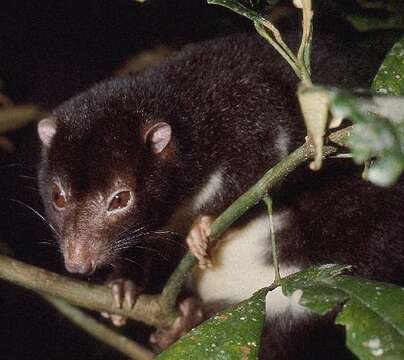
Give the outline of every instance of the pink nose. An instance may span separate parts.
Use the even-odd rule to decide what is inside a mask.
[[[76,273],[84,275],[89,274],[91,274],[95,269],[94,263],[89,259],[83,259],[80,261],[72,261],[69,259],[65,259],[65,266],[67,270],[71,273]]]

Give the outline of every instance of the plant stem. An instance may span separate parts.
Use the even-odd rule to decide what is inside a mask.
[[[124,336],[117,333],[106,326],[100,323],[80,310],[74,307],[63,300],[50,296],[45,295],[43,297],[70,320],[82,329],[89,333],[96,338],[109,345],[118,351],[128,356],[129,358],[137,360],[149,360],[154,358],[154,353],[136,343]]]
[[[129,318],[143,322],[150,325],[159,327],[164,326],[169,326],[176,317],[176,313],[169,314],[161,309],[160,300],[160,296],[145,295],[141,295],[136,302],[133,309],[126,307],[125,302],[123,308],[118,308],[115,306],[110,288],[106,286],[96,285],[87,282],[71,279],[22,262],[0,254],[0,278],[11,282],[31,290],[45,294],[52,295],[63,299],[74,305],[101,312],[107,312],[115,314],[123,315]]]
[[[300,70],[301,76],[302,81],[306,82],[307,84],[311,84],[311,77],[310,79],[311,69],[310,61],[311,53],[311,47],[312,33],[313,29],[312,22],[313,13],[312,8],[312,0],[301,0],[302,10],[303,15],[302,26],[302,30],[303,30],[301,42],[298,52],[297,59],[297,63]]]
[[[314,157],[314,147],[309,143],[305,143],[265,173],[261,179],[227,208],[214,222],[211,227],[211,234],[209,238],[211,242],[217,241],[224,232],[238,219],[246,212],[264,198],[268,192],[291,172],[307,160]],[[190,271],[196,263],[196,259],[192,254],[188,252],[181,261],[179,265],[171,276],[166,285],[163,292],[163,298],[168,299],[167,303],[173,304],[173,299],[176,299],[184,284]],[[346,144],[351,132],[352,127],[348,127],[330,134],[329,138],[332,142],[342,146]],[[325,146],[323,150],[323,157],[329,156],[337,151],[337,146]]]
[[[268,34],[267,29],[262,24],[258,22],[254,22],[254,25],[258,33],[274,47],[278,52],[289,64],[292,68],[295,73],[299,78],[299,79],[303,80],[300,69],[297,65],[297,61],[296,58],[290,50],[285,44],[287,50],[283,47],[275,40],[272,38],[270,34]]]
[[[268,213],[270,230],[271,246],[272,256],[273,260],[273,264],[275,277],[274,281],[275,285],[280,285],[281,279],[279,271],[278,254],[274,227],[273,220],[273,204],[272,199],[270,196],[266,195],[263,199],[264,203],[266,204]]]

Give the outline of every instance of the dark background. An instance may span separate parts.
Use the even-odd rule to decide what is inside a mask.
[[[143,50],[163,44],[175,49],[181,48],[184,44],[234,32],[252,30],[250,22],[218,6],[207,6],[203,0],[149,0],[143,4],[128,0],[41,0],[35,1],[3,0],[0,6],[0,78],[4,84],[0,90],[16,103],[32,103],[41,105],[46,111],[69,97],[94,83],[110,76],[132,56]],[[79,330],[34,294],[4,282],[0,282],[0,359],[116,359],[122,356]],[[19,200],[42,212],[35,181],[36,165],[39,151],[34,124],[7,135],[18,148],[13,154],[7,154],[0,151],[0,240],[8,244],[17,259],[55,271],[64,272],[56,247],[40,244],[43,239],[51,240],[51,235],[44,223],[27,208],[11,200]],[[139,331],[140,325],[131,323],[123,331],[138,340],[145,339],[144,331]],[[324,26],[334,26],[328,20]]]
[[[0,90],[16,103],[32,103],[41,105],[45,110],[50,109],[74,94],[98,81],[109,77],[132,56],[162,44],[178,50],[185,44],[223,34],[250,28],[249,22],[218,6],[207,6],[203,0],[150,0],[143,4],[128,0],[48,0],[30,1],[12,0],[3,2],[0,6],[0,78],[3,84]],[[123,358],[119,353],[95,340],[77,328],[37,296],[30,292],[4,282],[0,282],[0,359],[98,359]],[[27,208],[10,200],[20,200],[37,210],[42,211],[35,179],[37,158],[39,151],[35,128],[33,124],[6,136],[16,145],[17,150],[11,154],[0,151],[0,240],[5,242],[13,251],[15,257],[23,261],[63,273],[61,259],[56,247],[40,243],[45,239],[50,241],[52,237],[44,223]],[[141,324],[132,324],[121,330],[140,341],[145,338],[144,331],[139,331]]]

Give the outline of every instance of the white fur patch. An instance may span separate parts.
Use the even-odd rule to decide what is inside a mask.
[[[220,168],[212,173],[209,177],[207,182],[197,194],[193,201],[193,207],[195,211],[197,211],[214,199],[218,195],[219,195],[222,189],[223,181],[223,175]]]
[[[286,157],[289,153],[290,147],[290,138],[284,129],[280,128],[279,127],[279,132],[277,137],[275,141],[275,147],[278,152],[280,156],[280,158]]]
[[[275,213],[273,215],[273,221],[274,229],[276,234],[279,234],[280,231],[287,227],[288,223],[289,213],[290,212],[286,210],[281,212]]]
[[[276,314],[281,314],[287,312],[295,316],[299,316],[309,312],[309,310],[299,304],[303,291],[301,290],[297,290],[293,293],[291,297],[283,295],[281,287],[279,287],[272,291],[269,291],[266,297],[266,313],[267,317]],[[299,271],[299,269],[295,268],[296,269],[290,268],[290,274]],[[288,275],[286,273],[282,273],[282,276]]]
[[[271,249],[269,234],[269,223],[267,215],[264,214],[252,220],[241,229],[231,229],[227,231],[212,252],[213,267],[206,270],[194,269],[191,287],[198,293],[204,303],[210,304],[218,302],[237,303],[248,298],[257,290],[270,285],[274,279],[274,269],[270,263]],[[277,228],[286,226],[287,212],[274,216],[274,221]],[[299,270],[295,267],[281,267],[281,276],[288,275]],[[278,304],[282,302],[281,296]],[[280,309],[281,305],[276,306]]]

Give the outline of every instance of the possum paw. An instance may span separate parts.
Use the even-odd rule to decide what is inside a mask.
[[[213,222],[213,217],[202,215],[197,218],[193,224],[189,233],[186,239],[187,244],[191,253],[198,259],[200,269],[205,269],[208,267],[212,267],[212,263],[208,252],[209,247],[209,243],[210,227]]]
[[[198,325],[203,321],[204,315],[202,306],[200,301],[193,297],[189,297],[180,303],[179,308],[181,316],[176,319],[173,324],[170,328],[165,328],[157,329],[156,332],[152,333],[150,337],[150,343],[157,345],[160,349],[164,349],[168,347],[176,341],[182,336]]]
[[[108,282],[108,285],[111,289],[114,303],[117,308],[122,308],[125,303],[125,307],[132,308],[142,291],[133,281],[127,279],[119,278]],[[102,312],[102,316],[111,320],[112,324],[116,326],[123,326],[126,322],[127,318],[121,315],[113,314]]]

